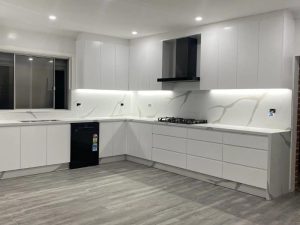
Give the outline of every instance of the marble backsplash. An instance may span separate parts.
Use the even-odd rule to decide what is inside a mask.
[[[131,113],[136,116],[143,117],[149,117],[172,116],[193,118],[200,119],[207,119],[209,123],[214,123],[258,127],[264,127],[271,128],[286,129],[291,127],[291,108],[292,94],[291,90],[283,89],[261,90],[222,90],[200,91],[174,92],[168,92],[161,94],[155,94],[138,92],[133,99]],[[277,109],[274,116],[268,116],[269,109]]]
[[[213,123],[245,126],[271,128],[286,129],[291,127],[291,110],[292,94],[291,90],[284,89],[256,90],[222,90],[200,91],[140,91],[136,92],[128,91],[108,91],[76,90],[72,91],[71,110],[24,110],[4,111],[0,112],[0,120],[48,119],[58,119],[76,117],[76,118],[99,117],[123,117],[130,116],[148,118],[155,118],[163,116],[172,116],[202,119],[207,119],[209,123]],[[271,117],[268,114],[269,109],[276,109],[275,115]]]

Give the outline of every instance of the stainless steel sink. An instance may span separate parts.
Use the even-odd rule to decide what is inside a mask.
[[[37,122],[50,122],[61,121],[59,120],[54,119],[50,120],[21,120],[20,122],[26,123]]]

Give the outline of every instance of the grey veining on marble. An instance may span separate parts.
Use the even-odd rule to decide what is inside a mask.
[[[271,90],[250,91],[236,92],[219,93],[215,91],[205,91],[157,92],[150,92],[144,95],[137,92],[128,91],[94,92],[83,92],[72,90],[72,99],[71,110],[47,110],[6,111],[0,112],[0,121],[11,120],[52,119],[58,119],[75,118],[82,119],[106,117],[134,117],[154,119],[163,116],[173,116],[200,119],[207,119],[209,123],[215,123],[227,125],[244,126],[263,128],[284,129],[291,127],[291,103],[292,96],[290,90],[282,90],[278,92]],[[277,111],[274,117],[268,117],[268,110],[274,107]],[[78,107],[77,103],[82,103]],[[124,102],[124,106],[120,105]]]
[[[297,193],[272,201],[266,201],[261,198],[239,192],[183,176],[153,168],[128,162],[119,162],[74,170],[67,170],[44,174],[0,181],[0,224],[7,225],[111,225],[164,225],[168,224],[177,225],[290,225],[300,224],[300,197]]]
[[[260,96],[256,97],[243,97],[238,99],[227,105],[217,105],[209,108],[209,111],[213,109],[221,108],[222,112],[219,117],[215,120],[210,123],[221,123],[224,116],[228,110],[229,109],[233,107],[238,103],[241,101],[242,101],[248,100],[256,102],[252,110],[251,115],[249,118],[248,122],[247,122],[246,126],[249,126],[253,120],[254,115],[260,103],[266,95],[266,93],[265,93]]]

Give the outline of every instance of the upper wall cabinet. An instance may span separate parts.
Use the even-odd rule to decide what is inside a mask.
[[[76,43],[77,67],[77,71],[76,88],[81,89],[92,89],[115,90],[128,90],[128,70],[129,48],[127,44],[119,43],[113,43],[102,41],[86,39],[79,39]]]
[[[129,86],[130,90],[159,90],[162,88],[160,83],[157,82],[157,78],[162,77],[162,42],[163,41],[151,38],[142,39],[132,40],[130,46],[130,53]]]
[[[292,76],[292,58],[293,54],[292,50],[294,34],[294,22],[292,16],[287,12],[281,11],[258,16],[252,17],[206,26],[201,33],[201,48],[200,87],[203,90],[216,89],[225,89],[262,88],[291,88],[292,84],[291,80]]]

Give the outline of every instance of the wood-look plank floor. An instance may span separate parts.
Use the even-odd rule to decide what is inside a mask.
[[[300,224],[300,194],[294,194],[272,201],[266,201],[261,198],[235,191],[183,176],[133,163],[124,161],[92,167],[74,170],[68,170],[0,181],[0,225],[100,225],[128,225],[154,225],[193,225],[291,225]]]

